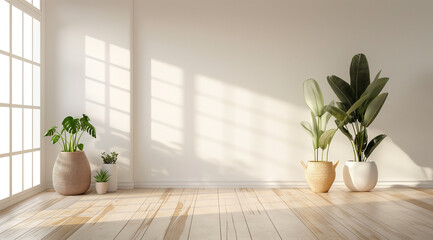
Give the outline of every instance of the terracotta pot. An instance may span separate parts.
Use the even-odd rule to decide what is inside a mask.
[[[107,192],[109,184],[108,186],[108,182],[96,182],[95,186],[96,190],[97,193],[100,194],[105,194]]]
[[[76,195],[85,193],[89,189],[91,181],[91,172],[90,165],[86,156],[83,151],[79,151],[75,152],[60,152],[57,157],[56,161],[53,168],[53,174],[52,176],[53,186],[56,192],[62,195]]]
[[[306,166],[302,160],[301,163],[305,170],[305,176],[308,183],[310,187],[313,192],[321,193],[328,192],[333,183],[335,179],[335,169],[339,162],[338,160],[333,166],[333,162],[323,161],[309,161]]]
[[[102,166],[102,170],[106,170],[110,176],[108,182],[108,192],[116,192],[118,187],[117,188],[118,182],[118,166],[115,164],[103,164]]]
[[[352,191],[370,191],[376,186],[378,179],[378,170],[375,162],[361,162],[347,161],[343,169],[343,174],[344,182],[347,188]]]

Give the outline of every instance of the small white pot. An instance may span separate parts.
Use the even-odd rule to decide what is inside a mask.
[[[97,193],[100,194],[105,194],[107,192],[108,188],[108,182],[96,182],[95,186],[96,190]]]
[[[118,187],[117,188],[118,182],[118,166],[115,164],[103,164],[102,166],[102,170],[106,170],[110,176],[108,182],[108,192],[116,192]]]
[[[344,182],[347,188],[352,191],[359,191],[366,192],[372,190],[376,186],[378,178],[378,170],[375,162],[362,162],[346,161],[345,165],[343,169],[343,174]]]

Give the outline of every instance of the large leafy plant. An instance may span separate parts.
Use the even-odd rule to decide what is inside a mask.
[[[118,153],[114,152],[112,152],[109,154],[105,153],[107,152],[102,152],[101,155],[102,161],[103,159],[104,164],[116,164],[117,159],[118,157]]]
[[[87,133],[96,139],[96,132],[94,126],[90,123],[90,119],[87,115],[83,114],[81,118],[69,116],[65,118],[62,122],[62,128],[60,132],[56,129],[58,129],[57,125],[52,127],[46,132],[44,136],[51,136],[51,143],[54,144],[58,143],[61,147],[63,152],[74,152],[78,149],[83,151],[84,145],[80,141],[83,134]]]
[[[312,137],[312,140],[314,152],[314,161],[319,161],[319,153],[320,149],[322,150],[321,157],[321,161],[325,160],[324,159],[324,153],[326,150],[326,161],[328,161],[328,157],[330,145],[334,135],[337,129],[326,129],[329,121],[331,117],[330,113],[325,111],[324,99],[320,87],[317,82],[313,79],[308,79],[304,81],[303,86],[304,97],[307,104],[311,111],[311,118],[312,124],[306,121],[302,121],[301,124],[309,135]],[[332,106],[335,104],[331,101],[330,106]]]
[[[352,59],[350,70],[350,84],[338,77],[333,75],[326,77],[329,84],[340,101],[335,104],[338,106],[327,106],[326,110],[332,114],[337,119],[336,124],[341,131],[349,140],[352,146],[354,155],[354,161],[367,161],[368,158],[386,136],[385,134],[380,134],[368,142],[368,138],[367,129],[372,123],[380,111],[389,93],[380,93],[390,78],[380,76],[381,71],[378,72],[373,81],[370,84],[370,73],[367,59],[364,54],[357,54]]]

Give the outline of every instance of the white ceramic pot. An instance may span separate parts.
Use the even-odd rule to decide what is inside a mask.
[[[97,193],[100,194],[105,194],[107,192],[108,188],[108,182],[96,182],[95,186],[96,190]]]
[[[364,192],[372,190],[376,186],[378,178],[378,170],[375,162],[361,162],[347,161],[343,169],[343,174],[344,182],[347,188],[352,191],[360,191]]]
[[[108,192],[116,192],[118,187],[117,188],[118,182],[118,166],[115,164],[103,164],[102,166],[102,170],[106,170],[110,176],[108,182]]]

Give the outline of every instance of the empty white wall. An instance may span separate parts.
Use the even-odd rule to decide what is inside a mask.
[[[133,165],[132,159],[131,108],[131,61],[132,1],[104,0],[93,1],[81,0],[77,1],[57,0],[46,0],[46,99],[46,126],[60,125],[63,118],[69,115],[79,116],[83,113],[88,114],[96,128],[97,139],[90,139],[90,136],[83,136],[85,146],[85,150],[93,171],[97,170],[103,163],[99,156],[102,151],[119,151],[119,186],[124,187],[133,187],[132,173]],[[47,168],[46,178],[49,186],[51,180],[52,166],[60,149],[58,145],[54,146],[47,143],[45,159]]]
[[[302,94],[302,82],[307,78],[315,78],[321,85],[327,102],[335,98],[325,79],[328,75],[335,74],[347,80],[351,56],[362,51],[368,57],[372,75],[383,68],[382,74],[391,78],[386,89],[390,95],[381,113],[370,129],[370,137],[383,132],[389,136],[370,158],[378,163],[381,181],[390,184],[422,184],[433,179],[433,164],[427,143],[433,132],[431,107],[433,84],[433,47],[432,15],[433,1],[354,1],[332,0],[328,1],[246,0],[232,1],[194,0],[76,1],[47,1],[47,78],[46,115],[47,125],[58,124],[65,115],[87,112],[97,123],[99,133],[98,140],[89,140],[85,147],[94,168],[100,163],[96,156],[103,150],[118,149],[124,158],[121,167],[121,181],[131,181],[133,175],[135,186],[226,185],[304,185],[304,176],[299,161],[312,159],[311,141],[298,122],[310,118]],[[101,78],[103,84],[110,82],[108,62],[102,76],[97,65],[87,64],[86,37],[97,46],[101,42],[131,51],[133,55],[133,102],[117,104],[113,109],[121,113],[117,121],[123,128],[132,122],[133,135],[125,129],[110,125],[111,104],[110,85],[105,85],[105,97],[86,93],[90,89],[99,93],[98,82],[87,83],[88,79]],[[330,159],[344,161],[353,157],[348,140],[339,134],[331,146]],[[46,151],[49,171],[59,149],[50,145]],[[127,90],[129,85],[115,84],[116,90]],[[341,165],[337,170],[337,180],[341,180]],[[127,97],[116,97],[112,100],[123,101]],[[130,65],[119,69],[124,70],[132,69]],[[133,152],[128,150],[133,140]],[[133,112],[127,110],[133,103]]]
[[[383,75],[391,78],[385,90],[390,93],[388,101],[370,131],[370,137],[382,132],[390,135],[370,158],[378,163],[381,181],[412,181],[433,180],[432,163],[427,142],[433,132],[431,105],[433,97],[430,93],[433,89],[433,60],[432,1],[353,1],[333,0],[329,1],[245,0],[236,1],[192,0],[136,0],[134,8],[134,58],[135,62],[134,107],[134,177],[136,186],[154,185],[235,184],[269,185],[294,184],[305,180],[299,161],[312,159],[311,140],[299,125],[300,121],[310,119],[302,94],[302,82],[307,78],[316,78],[324,90],[326,102],[336,99],[326,81],[326,76],[335,74],[345,79],[349,77],[348,71],[352,55],[363,51],[368,57],[372,74],[383,68]],[[339,134],[334,141],[330,154],[331,159],[344,161],[353,157],[348,140]],[[341,166],[337,171],[337,180],[342,180]]]

